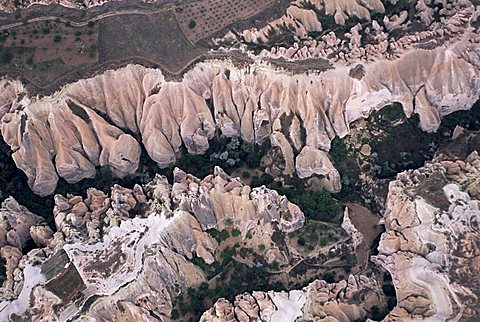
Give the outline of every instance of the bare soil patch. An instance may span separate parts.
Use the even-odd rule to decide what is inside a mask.
[[[373,213],[367,208],[355,203],[347,203],[346,205],[349,210],[349,215],[353,224],[364,236],[363,242],[357,247],[356,251],[357,265],[352,269],[352,273],[355,273],[365,268],[369,260],[371,246],[374,241],[383,231],[382,227],[377,224],[381,218]]]

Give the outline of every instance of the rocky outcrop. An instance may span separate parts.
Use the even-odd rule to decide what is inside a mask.
[[[0,248],[9,245],[16,248],[20,251],[33,239],[38,245],[44,245],[45,238],[49,239],[53,234],[49,227],[45,223],[44,219],[32,213],[22,206],[14,199],[10,197],[3,202],[0,209]]]
[[[252,227],[262,227],[264,233],[273,234],[273,226],[286,234],[303,226],[304,217],[300,209],[274,191],[263,188],[250,188],[238,180],[228,177],[220,168],[216,168],[214,174],[200,180],[175,168],[173,185],[169,184],[165,177],[157,176],[152,182],[129,189],[114,185],[109,195],[94,189],[89,189],[86,197],[56,195],[54,215],[58,231],[46,242],[47,246],[33,250],[24,256],[11,246],[1,248],[1,255],[7,259],[7,281],[11,286],[9,296],[2,295],[0,319],[5,320],[14,313],[24,320],[48,319],[55,320],[66,320],[73,318],[80,320],[112,321],[131,318],[146,321],[170,318],[172,302],[185,288],[197,286],[206,279],[202,270],[190,261],[195,257],[200,257],[207,263],[212,263],[219,243],[205,231],[212,228],[220,230],[226,227],[227,219],[244,237]],[[257,237],[253,236],[248,242],[254,243]],[[39,231],[36,236],[46,236]]]
[[[473,321],[478,318],[480,287],[478,281],[480,253],[480,232],[478,228],[480,217],[478,189],[480,177],[480,158],[475,150],[466,160],[442,161],[431,163],[420,169],[399,174],[396,180],[390,183],[385,215],[386,232],[382,235],[379,247],[379,255],[374,257],[374,262],[382,266],[391,273],[396,290],[398,304],[387,317],[386,321],[410,320],[423,321]]]
[[[295,290],[288,292],[259,292],[247,293],[236,296],[234,304],[222,298],[216,302],[213,307],[203,314],[200,321],[207,322],[260,320],[265,321],[296,321],[323,320],[335,322],[340,321],[348,321],[365,320],[371,307],[384,301],[384,297],[376,280],[363,276],[356,276],[350,275],[347,280],[330,284],[322,280],[316,280],[301,290]],[[361,293],[363,299],[358,302]]]
[[[59,92],[49,97],[31,98],[23,94],[18,82],[1,81],[7,93],[1,95],[1,134],[14,152],[13,157],[18,167],[26,173],[33,191],[44,196],[53,192],[60,176],[71,183],[95,176],[95,167],[107,165],[116,176],[122,177],[136,171],[140,156],[140,140],[151,158],[161,167],[166,167],[177,159],[183,146],[190,153],[203,153],[209,148],[209,142],[217,129],[226,137],[239,137],[248,142],[260,144],[269,139],[273,145],[281,148],[286,164],[285,175],[291,175],[294,171],[301,176],[317,175],[331,182],[325,186],[334,193],[341,189],[337,173],[322,150],[327,151],[333,138],[348,135],[350,123],[392,102],[401,102],[406,114],[418,113],[423,130],[433,131],[438,128],[441,117],[454,111],[469,108],[479,97],[479,46],[476,31],[468,30],[463,37],[450,45],[430,50],[418,49],[409,51],[396,60],[381,61],[362,65],[362,78],[353,77],[349,68],[341,67],[314,75],[294,75],[273,69],[265,63],[257,62],[241,70],[228,61],[211,61],[200,63],[184,75],[183,82],[166,82],[160,71],[132,65],[66,86]]]
[[[44,219],[32,213],[22,206],[13,198],[9,197],[1,203],[0,212],[0,256],[4,262],[5,266],[6,278],[0,288],[0,292],[6,300],[19,291],[19,283],[21,280],[21,271],[18,267],[23,256],[21,252],[28,252],[35,244],[39,247],[45,247],[48,240],[53,237],[53,232],[47,224]]]
[[[293,61],[315,58],[325,60],[332,64],[351,65],[383,59],[396,59],[413,48],[435,48],[463,37],[473,29],[478,17],[478,9],[473,1],[449,0],[442,3],[443,8],[439,9],[436,2],[428,1],[415,1],[409,10],[384,15],[384,2],[376,1],[328,1],[317,0],[315,1],[293,1],[285,15],[260,29],[255,28],[244,30],[237,36],[229,34],[223,39],[215,40],[220,45],[235,44],[235,48],[252,53],[252,48],[261,43],[267,46],[258,56],[272,59],[281,58]],[[364,19],[348,30],[338,33],[348,16]],[[335,22],[320,18],[334,14]],[[319,29],[315,22],[324,24]],[[397,4],[392,1],[391,7]],[[375,19],[371,18],[375,13]],[[232,41],[232,37],[238,41]]]
[[[347,233],[348,235],[352,237],[353,245],[354,249],[355,248],[363,242],[364,237],[362,233],[357,229],[350,219],[348,207],[345,207],[344,212],[343,220],[341,226]]]

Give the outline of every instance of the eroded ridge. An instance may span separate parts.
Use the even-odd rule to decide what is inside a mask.
[[[480,289],[478,281],[480,253],[479,208],[480,158],[476,150],[464,160],[433,162],[420,169],[399,174],[397,179],[390,184],[385,215],[386,232],[382,235],[379,247],[379,255],[374,257],[374,262],[384,267],[391,273],[396,290],[398,304],[385,320],[390,321],[404,320],[447,321],[475,321],[478,317],[478,313]]]
[[[72,318],[117,321],[149,321],[170,318],[173,300],[187,287],[195,287],[206,280],[206,276],[199,266],[193,264],[192,259],[197,256],[210,265],[215,259],[219,244],[207,231],[213,228],[221,230],[227,227],[227,218],[243,237],[253,228],[259,227],[262,233],[250,237],[251,242],[259,244],[278,230],[286,234],[299,229],[306,220],[299,208],[271,189],[247,187],[237,179],[228,177],[220,168],[216,168],[214,173],[201,180],[176,169],[172,186],[165,177],[157,176],[152,182],[129,189],[114,185],[109,196],[93,188],[88,190],[87,197],[56,195],[54,215],[57,232],[38,238],[41,225],[35,221],[35,216],[11,201],[5,202],[0,214],[8,211],[34,220],[26,220],[21,224],[12,224],[17,232],[27,232],[25,238],[33,238],[39,247],[23,256],[16,245],[2,245],[0,252],[7,262],[8,271],[7,278],[1,289],[3,300],[0,304],[0,318],[5,321],[14,314],[24,320],[50,319],[64,321]],[[277,256],[271,252],[279,251],[272,248],[267,252],[268,256]],[[8,251],[12,256],[4,256]]]
[[[331,140],[336,136],[343,137],[349,133],[349,123],[367,116],[370,112],[393,102],[401,102],[407,116],[418,113],[422,129],[431,132],[439,127],[441,117],[454,111],[470,108],[479,97],[478,75],[479,55],[478,34],[472,29],[451,45],[430,50],[420,49],[410,50],[397,59],[367,63],[361,66],[363,71],[361,77],[353,77],[349,67],[338,67],[319,74],[293,74],[274,69],[265,63],[257,62],[245,68],[238,68],[228,61],[209,61],[198,64],[184,75],[182,82],[165,81],[160,71],[133,65],[68,85],[52,96],[44,97],[28,97],[18,81],[2,80],[1,113],[1,134],[12,149],[15,163],[28,176],[30,188],[38,194],[47,195],[54,192],[59,176],[71,183],[95,176],[95,167],[108,165],[115,176],[122,177],[135,172],[138,166],[142,143],[151,158],[163,168],[175,162],[184,146],[188,153],[201,154],[209,148],[209,142],[218,130],[225,137],[239,137],[248,142],[260,144],[268,140],[272,146],[280,148],[286,163],[284,175],[296,174],[302,179],[316,174],[322,178],[322,186],[329,191],[338,192],[341,188],[340,177],[327,156]]]

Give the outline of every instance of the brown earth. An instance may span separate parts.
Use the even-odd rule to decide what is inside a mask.
[[[367,208],[355,203],[347,203],[346,205],[349,210],[349,215],[353,224],[364,236],[363,242],[357,246],[356,253],[357,262],[356,266],[352,268],[352,273],[354,274],[365,269],[369,261],[371,245],[374,241],[383,231],[382,227],[377,224],[381,218],[373,213]]]
[[[0,64],[0,76],[5,75],[23,79],[32,94],[50,94],[66,83],[92,76],[107,69],[117,68],[133,63],[161,69],[167,79],[177,77],[193,64],[205,58],[211,47],[208,43],[194,44],[197,40],[210,38],[241,24],[243,28],[265,23],[283,10],[284,5],[278,7],[275,0],[262,1],[256,0],[239,1],[227,0],[203,0],[175,5],[168,1],[153,4],[128,2],[105,6],[114,6],[109,10],[102,10],[103,6],[82,10],[62,8],[57,5],[45,6],[35,6],[21,11],[20,17],[1,15],[0,20],[4,22],[0,28],[4,40],[0,39],[0,45],[9,50],[13,57],[10,63]],[[188,26],[191,20],[195,20],[195,29]],[[57,35],[61,37],[60,41],[54,42],[53,38]],[[94,26],[88,26],[87,22],[94,22]]]

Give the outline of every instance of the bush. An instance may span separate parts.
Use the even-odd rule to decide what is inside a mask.
[[[188,25],[190,29],[194,29],[196,26],[196,22],[193,20],[191,20]]]
[[[241,232],[237,229],[233,229],[231,235],[232,233],[232,237],[236,238],[236,237],[240,236]]]
[[[225,229],[224,229],[220,232],[219,237],[220,241],[223,241],[229,238],[229,234],[227,230]]]
[[[75,34],[76,37],[82,36],[80,35],[82,34],[81,31],[76,31]]]
[[[226,218],[225,220],[225,224],[228,228],[229,227],[233,225],[233,220],[230,218]]]
[[[278,230],[276,230],[272,235],[272,237],[271,238],[274,243],[278,245],[279,244],[283,242],[285,238],[284,233]]]
[[[326,191],[321,191],[317,192],[311,191],[304,191],[302,195],[292,198],[293,202],[298,204],[307,217],[307,218],[315,220],[331,221],[334,220],[340,208],[336,200],[332,197],[330,193]]]
[[[180,318],[180,314],[178,310],[174,309],[173,311],[172,309],[171,315],[171,319],[175,320]]]
[[[324,280],[328,283],[333,283],[335,282],[335,278],[333,274],[329,272],[323,275],[323,280]]]
[[[345,145],[342,141],[342,140],[337,137],[336,137],[332,140],[331,145],[331,147],[329,153],[335,165],[338,165],[342,163],[345,159],[347,155],[347,149]]]
[[[89,21],[87,25],[88,25],[89,28],[92,28],[94,26],[94,22],[93,21]]]
[[[298,244],[301,246],[305,246],[306,243],[304,238],[302,237],[301,236],[298,240]]]
[[[26,64],[31,65],[33,64],[33,56],[30,56],[28,59],[27,57]]]
[[[56,43],[62,42],[60,41],[62,40],[60,35],[56,35],[53,37],[53,41]]]
[[[264,244],[259,244],[258,246],[258,250],[261,252],[265,251],[266,247]]]
[[[250,173],[247,171],[243,171],[241,175],[243,179],[244,178],[245,179],[250,178]]]
[[[251,182],[250,186],[253,188],[255,187],[259,187],[263,185],[267,185],[273,182],[274,180],[274,179],[271,175],[264,173],[259,177],[257,176],[253,176]]]

